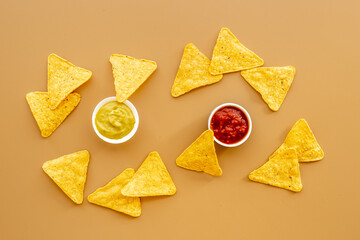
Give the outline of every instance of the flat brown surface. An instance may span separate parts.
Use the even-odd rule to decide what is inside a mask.
[[[0,67],[1,110],[0,225],[0,239],[141,239],[329,239],[359,239],[360,203],[359,119],[360,93],[359,71],[360,67],[359,1],[212,1],[91,1],[35,1],[1,1],[0,6]],[[172,98],[170,92],[185,45],[192,42],[210,58],[220,27],[229,27],[242,43],[265,60],[265,66],[294,65],[297,71],[295,79],[279,112],[272,112],[260,97],[238,73],[226,74],[221,82],[192,92],[177,98]],[[137,169],[148,153],[155,150],[159,152],[179,191],[173,196],[142,199],[142,216],[135,218],[88,203],[86,199],[82,205],[75,205],[46,175],[41,168],[44,161],[83,149],[89,150],[91,157],[85,191],[85,197],[129,167]],[[140,125],[135,137],[125,144],[111,145],[100,140],[92,129],[91,120],[92,111],[99,101],[115,94],[109,56],[114,53],[157,61],[158,69],[129,99],[136,107],[140,115]],[[234,102],[246,107],[253,119],[253,133],[244,145],[231,149],[215,146],[224,176],[216,177],[179,168],[175,163],[175,158],[207,128],[207,118],[213,108],[224,102]],[[83,98],[77,108],[49,138],[42,138],[25,99],[26,92],[47,90],[47,55],[55,53],[79,66],[93,71],[93,78],[77,90]],[[322,161],[300,165],[304,189],[299,193],[248,181],[247,174],[264,163],[273,151],[279,146],[294,123],[301,118],[306,118],[326,156]]]

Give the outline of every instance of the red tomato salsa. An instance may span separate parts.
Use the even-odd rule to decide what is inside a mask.
[[[248,132],[249,126],[248,120],[245,114],[241,110],[237,108],[232,106],[227,106],[229,107],[224,107],[216,111],[211,119],[210,126],[214,133],[214,136],[220,141],[226,144],[232,144],[236,143],[240,141],[245,137]]]

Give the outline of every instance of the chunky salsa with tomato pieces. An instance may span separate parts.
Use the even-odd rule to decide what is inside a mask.
[[[210,126],[214,133],[214,136],[220,141],[226,144],[232,144],[236,143],[240,141],[245,137],[248,132],[249,126],[248,120],[245,114],[239,109],[230,105],[229,107],[224,107],[216,111],[211,119]]]

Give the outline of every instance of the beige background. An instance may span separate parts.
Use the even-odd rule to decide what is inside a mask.
[[[1,101],[0,234],[1,239],[145,239],[359,239],[360,208],[359,109],[360,9],[360,1],[125,1],[33,1],[0,1],[0,67]],[[294,65],[297,71],[295,80],[279,112],[272,112],[253,89],[243,80],[239,73],[226,74],[220,83],[196,90],[176,99],[171,97],[170,91],[185,45],[192,42],[210,58],[220,27],[229,27],[243,44],[265,59],[265,66]],[[142,200],[143,211],[141,217],[135,218],[90,204],[86,200],[79,206],[70,201],[44,173],[41,168],[43,162],[86,148],[91,154],[85,196],[102,186],[126,168],[138,168],[149,152],[157,150],[163,159],[178,189],[176,196],[147,198]],[[129,100],[136,106],[140,115],[140,127],[132,140],[122,145],[111,145],[100,140],[92,130],[91,115],[97,103],[104,98],[115,95],[109,56],[114,53],[155,60],[159,68]],[[230,150],[216,145],[223,176],[217,177],[182,169],[175,165],[175,159],[207,126],[207,118],[213,108],[224,102],[234,102],[246,107],[253,120],[253,131],[249,140],[242,146]],[[77,90],[83,97],[78,107],[49,138],[42,138],[25,99],[26,92],[47,90],[47,55],[56,53],[77,65],[93,71],[92,79]],[[249,181],[246,175],[266,161],[269,156],[282,142],[290,128],[300,118],[306,118],[325,153],[325,157],[322,161],[300,165],[303,185],[303,192],[297,193]]]

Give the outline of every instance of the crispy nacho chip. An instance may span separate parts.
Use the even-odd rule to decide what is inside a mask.
[[[222,171],[219,165],[214,145],[214,134],[212,130],[206,130],[176,159],[176,164],[181,167],[192,170],[197,171],[202,171],[211,175],[216,176],[222,176]]]
[[[56,129],[75,108],[79,103],[81,98],[78,93],[73,93],[68,96],[55,110],[51,110],[48,99],[49,101],[48,93],[44,92],[31,92],[26,95],[26,98],[29,105],[32,113],[40,129],[42,137],[47,137],[51,135]]]
[[[287,148],[286,150],[274,156],[267,162],[262,166],[249,174],[249,179],[253,181],[271,185],[289,190],[296,192],[300,192],[302,190],[302,186],[299,165],[295,149],[291,148]]]
[[[136,197],[126,197],[121,194],[121,190],[131,179],[134,175],[135,172],[134,169],[128,168],[123,171],[122,173],[112,180],[106,185],[103,187],[99,188],[94,192],[87,197],[88,201],[95,204],[112,209],[116,211],[124,213],[134,217],[140,216],[141,212],[141,205],[140,198]]]
[[[85,150],[66,155],[53,160],[48,161],[44,163],[42,167],[45,172],[63,191],[69,198],[77,204],[81,204],[83,201],[83,193],[87,175],[87,170],[90,156],[88,151]]]
[[[252,69],[244,71],[241,71],[241,74],[246,81],[257,91],[261,94],[263,99],[268,105],[271,110],[276,111],[279,109],[291,85],[295,75],[295,68],[291,66],[287,66],[283,67],[265,67]]]
[[[90,79],[92,72],[90,71],[76,66],[64,59],[60,57],[55,54],[50,54],[48,58],[48,85],[49,101],[49,105],[51,109],[56,109],[65,98],[77,88]]]
[[[317,142],[308,124],[305,119],[301,119],[297,121],[288,134],[283,144],[274,152],[270,158],[280,153],[289,148],[293,148],[296,150],[299,162],[309,162],[316,161],[320,160],[324,158],[324,153],[320,146]]]
[[[172,88],[171,93],[173,97],[177,97],[186,93],[194,89],[199,87],[204,86],[215,83],[221,80],[222,76],[221,74],[216,76],[210,74],[209,71],[210,61],[194,44],[190,43],[185,48],[179,68]]]
[[[149,77],[152,73],[156,70],[157,66],[156,62],[148,60],[140,59],[136,59],[132,57],[123,55],[113,54],[110,58],[110,62],[112,65],[116,95],[117,101],[123,102],[129,98]]]
[[[144,161],[128,184],[120,191],[124,196],[135,197],[160,196],[163,195],[174,195],[176,192],[176,188],[167,170],[158,153],[156,151],[150,153]]]
[[[230,30],[226,28],[222,28],[220,32],[215,46],[213,52],[209,70],[211,74],[215,75],[249,69],[261,66],[265,63],[263,60],[250,50],[243,46]]]

